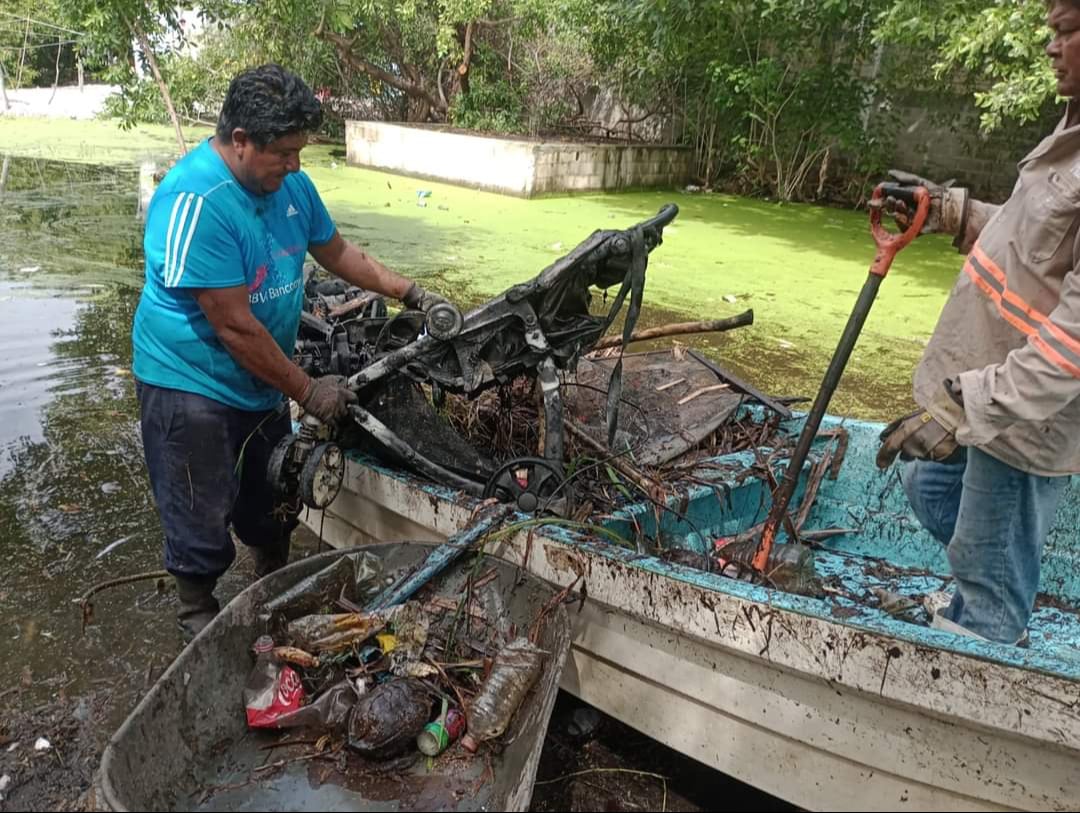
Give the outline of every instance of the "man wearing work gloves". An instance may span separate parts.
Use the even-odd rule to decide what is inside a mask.
[[[1023,644],[1039,583],[1040,555],[1068,476],[1080,472],[1080,108],[1080,1],[1057,0],[1049,5],[1048,20],[1054,36],[1047,47],[1061,96],[1072,98],[1060,126],[1019,164],[1019,180],[1010,199],[1000,208],[970,200],[965,190],[938,187],[911,176],[899,176],[901,183],[929,186],[933,200],[928,228],[957,235],[955,245],[969,255],[914,376],[915,399],[924,409],[887,427],[877,462],[884,469],[899,455],[906,461],[901,478],[913,508],[923,525],[945,545],[957,588],[951,603],[934,618],[935,627],[1006,644]],[[894,201],[901,226],[906,222],[906,206]]]
[[[186,636],[194,636],[220,609],[212,591],[235,557],[229,526],[250,549],[260,577],[286,564],[296,515],[275,505],[266,476],[269,455],[280,439],[292,430],[286,396],[323,421],[340,420],[356,398],[342,377],[311,378],[290,360],[298,329],[303,297],[303,262],[308,251],[325,269],[352,284],[402,300],[406,307],[425,311],[443,299],[390,270],[339,235],[310,179],[300,171],[299,153],[321,121],[320,103],[301,79],[276,65],[267,65],[240,73],[230,84],[215,133],[171,168],[149,204],[144,242],[145,284],[133,323],[134,363],[146,461],[165,536],[165,565],[176,580],[180,605],[178,620]]]

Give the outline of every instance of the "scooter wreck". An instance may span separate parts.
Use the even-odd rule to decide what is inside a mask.
[[[527,512],[547,510],[566,515],[571,500],[564,470],[564,420],[558,371],[573,371],[579,359],[593,348],[630,298],[623,329],[623,346],[628,343],[640,312],[649,253],[662,243],[663,229],[675,219],[679,208],[669,203],[650,219],[624,230],[599,230],[530,281],[515,286],[463,316],[453,305],[438,305],[426,314],[407,310],[390,317],[382,300],[338,281],[309,280],[295,357],[310,375],[345,375],[361,400],[348,421],[335,428],[305,414],[296,433],[282,440],[269,463],[268,477],[281,501],[321,509],[330,504],[342,486],[345,463],[342,448],[363,448],[443,484],[476,496],[497,498]],[[543,457],[517,457],[497,464],[462,439],[437,412],[449,393],[470,399],[522,376],[538,381],[542,392]],[[618,422],[622,357],[611,374],[606,403],[606,423],[610,445]],[[605,314],[590,313],[591,287],[606,289],[621,285]],[[430,387],[429,399],[417,384]]]

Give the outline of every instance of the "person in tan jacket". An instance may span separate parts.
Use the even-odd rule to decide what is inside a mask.
[[[902,480],[914,511],[925,527],[945,545],[956,584],[955,596],[933,621],[935,627],[1002,643],[1023,644],[1039,584],[1041,552],[1068,477],[1080,471],[1080,121],[1080,0],[1051,0],[1047,19],[1053,35],[1047,47],[1060,95],[1071,100],[1061,123],[1019,165],[1019,178],[1011,196],[1000,208],[969,199],[966,190],[937,186],[914,176],[895,175],[903,184],[928,186],[933,200],[928,229],[956,234],[955,245],[968,256],[913,378],[915,399],[922,409],[887,426],[877,463],[885,469],[899,454],[904,461]],[[899,223],[906,222],[906,206],[893,202]]]

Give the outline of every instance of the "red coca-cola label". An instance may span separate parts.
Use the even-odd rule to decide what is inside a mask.
[[[464,733],[466,726],[466,719],[464,715],[456,709],[452,709],[447,712],[444,723],[444,727],[447,732],[450,742],[454,742]]]
[[[259,728],[264,727],[271,728],[276,727],[277,721],[281,716],[301,708],[304,697],[304,691],[299,675],[291,668],[285,665],[280,671],[273,686],[248,701],[246,708],[248,727]]]

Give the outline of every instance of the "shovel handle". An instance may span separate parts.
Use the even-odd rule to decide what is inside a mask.
[[[886,231],[881,222],[883,206],[886,191],[885,184],[879,184],[875,189],[870,204],[870,213],[871,231],[878,251],[870,268],[870,274],[882,277],[886,276],[897,253],[908,245],[918,236],[926,222],[930,207],[930,194],[925,187],[916,187],[912,193],[916,208],[915,214],[905,231],[895,234]]]
[[[871,231],[878,250],[869,274],[846,326],[788,464],[783,480],[773,495],[773,505],[763,527],[752,565],[759,573],[765,573],[779,527],[788,515],[787,509],[794,494],[802,467],[806,460],[815,437],[881,284],[898,252],[913,241],[924,226],[930,207],[930,194],[924,187],[913,188],[912,195],[917,207],[914,217],[906,230],[898,235],[887,232],[881,224],[882,205],[886,192],[885,185],[879,185],[872,196],[870,209]]]

